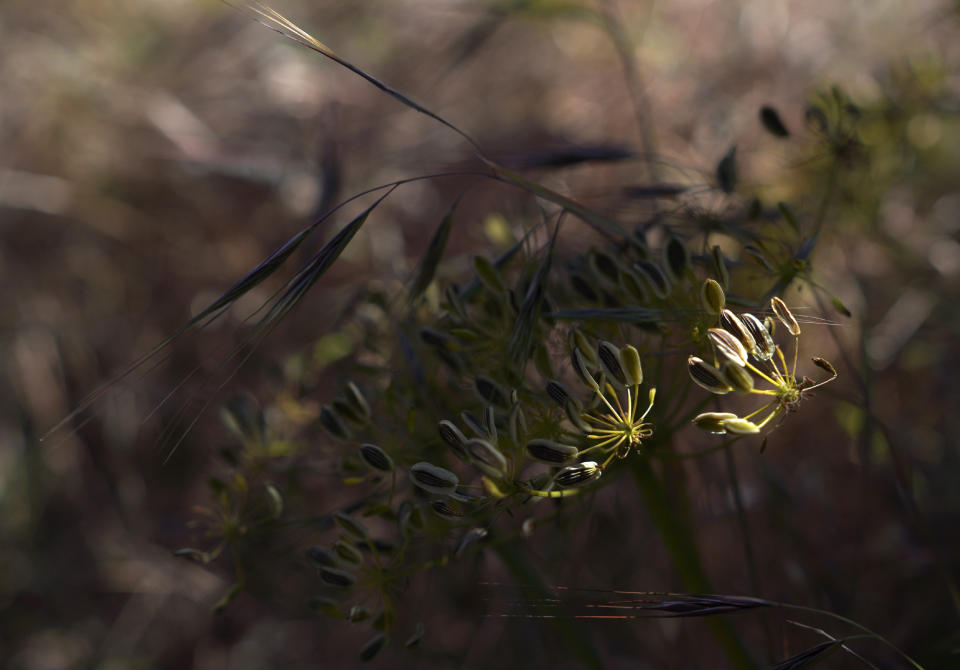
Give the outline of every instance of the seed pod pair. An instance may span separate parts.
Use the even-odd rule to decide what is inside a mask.
[[[735,414],[724,412],[709,412],[701,414],[694,418],[693,422],[700,428],[708,432],[715,434],[724,434],[728,433],[741,434],[754,434],[759,432],[759,427],[749,420],[740,418]]]
[[[619,388],[639,385],[643,379],[642,368],[638,351],[633,346],[629,345],[621,349],[609,342],[603,341],[598,345],[597,353],[601,368],[609,381]]]
[[[719,328],[710,328],[708,331],[708,338],[721,359],[725,361],[731,361],[741,366],[747,365],[747,350],[739,339],[726,330]]]

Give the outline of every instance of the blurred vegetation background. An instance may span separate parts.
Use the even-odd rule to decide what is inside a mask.
[[[94,391],[180,326],[320,212],[374,185],[421,174],[477,168],[470,147],[448,130],[389,99],[361,79],[276,35],[225,3],[210,1],[5,0],[0,6],[0,361],[0,665],[10,669],[351,667],[365,636],[308,616],[277,597],[240,595],[223,614],[210,613],[232,579],[225,571],[174,559],[170,550],[201,541],[189,523],[194,505],[204,504],[224,432],[215,409],[226,395],[243,389],[274,409],[274,424],[296,426],[305,419],[278,409],[299,356],[348,356],[333,334],[366,281],[388,288],[408,279],[448,204],[468,185],[445,263],[448,277],[467,270],[472,254],[504,247],[496,221],[535,216],[536,203],[516,189],[463,177],[417,182],[383,204],[329,274],[223,386],[222,361],[244,337],[246,317],[280,285],[267,281],[209,327],[176,343],[160,362],[117,382],[94,408],[41,441],[40,437]],[[960,21],[955,3],[927,0],[842,3],[817,0],[676,0],[278,1],[276,8],[361,67],[465,129],[507,166],[560,146],[605,144],[635,150],[644,160],[535,173],[537,179],[625,222],[638,215],[619,196],[624,186],[680,178],[710,184],[717,161],[735,144],[744,191],[812,214],[828,188],[833,194],[817,252],[803,272],[843,300],[850,318],[801,291],[788,299],[800,314],[830,322],[805,327],[805,349],[833,360],[842,377],[772,435],[763,455],[745,443],[734,452],[757,565],[748,571],[723,456],[678,463],[691,485],[697,540],[716,591],[759,596],[834,610],[887,636],[930,669],[960,665],[957,597],[960,404],[960,178]],[[428,632],[419,653],[376,662],[414,667],[580,667],[560,640],[566,633],[542,620],[490,618],[508,596],[479,582],[503,580],[497,561],[480,554],[411,585]],[[677,590],[682,587],[637,493],[626,479],[602,490],[607,500],[564,539],[529,543],[546,583],[589,589]],[[577,623],[609,667],[719,667],[715,643],[701,620]],[[835,85],[857,105],[861,145],[832,146],[803,120],[806,104]],[[734,622],[766,665],[820,639],[774,616],[742,614]],[[766,103],[777,107],[793,134],[781,141],[764,132],[757,113]],[[331,507],[343,501],[334,474],[316,495]],[[712,442],[691,430],[678,438],[701,448]],[[860,667],[852,657],[833,656],[828,667]],[[579,228],[569,226],[564,244],[576,249]],[[624,73],[624,52],[637,70]]]

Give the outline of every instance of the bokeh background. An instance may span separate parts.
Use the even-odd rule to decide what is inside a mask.
[[[247,333],[245,319],[279,284],[267,282],[203,331],[178,340],[158,362],[111,381],[319,213],[368,187],[415,175],[478,168],[468,145],[449,130],[391,100],[354,75],[269,31],[232,6],[211,0],[5,0],[0,6],[0,516],[0,666],[11,669],[352,667],[364,636],[267,597],[242,594],[220,615],[209,611],[230,584],[229,566],[201,566],[171,557],[172,549],[203,541],[189,525],[194,506],[210,501],[206,486],[224,430],[215,410],[225,395],[245,388],[266,405],[283,392],[288,362],[331,332],[363,283],[407,280],[433,228],[457,192],[470,185],[445,272],[466,271],[471,253],[500,245],[490,213],[515,221],[536,209],[522,192],[463,177],[418,182],[385,202],[328,276],[228,380],[222,362]],[[959,604],[953,586],[958,564],[960,355],[960,160],[960,17],[956,3],[925,0],[843,3],[814,0],[677,0],[329,1],[277,0],[276,8],[359,66],[459,125],[504,163],[562,146],[604,144],[627,147],[645,158],[616,165],[534,173],[545,183],[626,220],[632,212],[615,198],[624,185],[663,179],[710,183],[717,161],[736,144],[744,194],[786,201],[809,216],[828,178],[839,183],[810,275],[844,302],[852,318],[818,305],[810,291],[789,298],[808,319],[803,345],[835,362],[842,379],[774,433],[764,455],[749,447],[736,452],[741,491],[753,539],[756,569],[747,569],[723,456],[678,465],[695,481],[693,516],[706,568],[718,592],[761,596],[834,610],[879,631],[932,669],[960,666]],[[496,562],[480,555],[411,586],[429,631],[418,655],[384,656],[375,663],[416,667],[579,667],[558,628],[543,620],[483,616],[507,610],[518,596],[477,582],[499,580]],[[588,589],[673,590],[681,585],[636,492],[625,479],[603,490],[611,499],[574,532],[530,541],[547,582]],[[611,668],[722,667],[723,659],[701,620],[578,623]],[[864,152],[825,176],[822,141],[803,124],[806,104],[832,85],[841,88],[862,110]],[[823,639],[768,613],[741,615],[734,622],[763,666]],[[775,105],[794,134],[780,141],[764,132],[756,116],[763,104]],[[43,435],[106,383],[108,391],[62,429]],[[866,647],[879,667],[904,667],[875,645]],[[861,667],[849,656],[834,655],[827,667]],[[320,241],[334,233],[340,221],[320,228]],[[582,7],[610,16],[606,26]],[[623,52],[637,70],[625,77]],[[710,442],[692,434],[690,449]]]

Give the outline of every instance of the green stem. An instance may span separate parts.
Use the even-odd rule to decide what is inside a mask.
[[[700,562],[699,556],[690,522],[685,513],[686,505],[680,505],[668,495],[666,489],[646,458],[633,459],[633,471],[639,490],[643,496],[646,509],[658,531],[671,557],[673,566],[680,578],[686,591],[696,593],[711,593],[713,590]],[[755,670],[757,666],[739,637],[728,621],[718,618],[710,618],[707,622],[718,642],[730,661],[732,666],[741,670]]]

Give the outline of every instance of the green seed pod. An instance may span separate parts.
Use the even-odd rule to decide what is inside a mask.
[[[467,441],[466,446],[470,462],[480,469],[488,475],[495,478],[500,478],[504,476],[508,465],[505,457],[494,445],[487,441],[482,439],[472,439]]]
[[[642,305],[649,301],[650,297],[648,292],[639,276],[633,270],[625,269],[620,272],[619,279],[620,286],[627,294],[631,298]]]
[[[690,254],[685,244],[677,237],[671,236],[667,241],[664,247],[664,266],[669,269],[673,277],[677,281],[681,281],[690,265]]]
[[[776,346],[771,335],[761,321],[752,314],[748,313],[741,315],[740,319],[751,335],[756,345],[752,353],[758,360],[763,361],[769,360],[774,354],[776,350]]]
[[[367,419],[352,405],[344,398],[337,397],[331,401],[331,407],[337,416],[356,426],[362,426],[367,423]]]
[[[729,287],[730,283],[729,273],[723,252],[719,246],[713,246],[711,253],[713,268],[713,273],[721,287],[725,290]]]
[[[776,323],[775,319],[770,316],[766,316],[763,321],[764,327],[772,338],[775,337]]]
[[[646,279],[654,294],[661,299],[665,299],[671,291],[671,286],[667,277],[661,268],[656,264],[651,261],[642,261],[634,265],[634,269],[639,271],[640,275]]]
[[[783,300],[775,296],[771,300],[771,307],[774,313],[781,322],[793,336],[799,336],[801,332],[798,322]]]
[[[561,382],[554,380],[552,380],[547,383],[546,390],[547,394],[556,402],[558,406],[563,407],[572,396],[566,387]]]
[[[351,435],[349,430],[346,425],[335,411],[329,406],[325,405],[321,407],[319,418],[320,423],[330,435],[339,440],[349,440]]]
[[[443,420],[438,423],[438,432],[441,438],[454,452],[460,460],[467,460],[467,454],[465,445],[467,440],[460,430],[450,420]]]
[[[518,445],[526,432],[526,424],[522,409],[519,404],[514,404],[509,413],[507,418],[508,430],[513,444]]]
[[[553,360],[547,347],[541,344],[537,344],[534,349],[533,359],[535,367],[541,376],[548,379],[556,376],[556,370],[553,363]]]
[[[349,405],[365,420],[369,420],[371,416],[371,410],[367,401],[357,385],[352,381],[347,383],[346,387],[344,390],[344,395]]]
[[[699,415],[693,419],[693,423],[703,430],[713,434],[726,434],[726,429],[724,425],[725,420],[738,418],[736,414],[725,412],[707,412]]]
[[[500,295],[507,293],[507,289],[499,272],[493,264],[487,259],[481,256],[476,256],[474,259],[474,268],[479,278],[491,292]]]
[[[365,541],[368,537],[368,532],[364,525],[357,521],[347,514],[342,512],[337,512],[332,515],[334,520],[349,536]]]
[[[772,135],[779,138],[786,138],[790,135],[789,131],[783,122],[777,110],[771,106],[765,105],[760,108],[759,117],[764,128]]]
[[[479,542],[488,536],[488,532],[487,529],[480,527],[475,527],[467,531],[460,540],[455,553],[455,557],[459,558],[469,546]]]
[[[371,660],[380,653],[387,644],[388,640],[387,636],[383,633],[379,633],[369,640],[360,650],[360,657],[361,661],[366,662]]]
[[[305,550],[305,556],[315,567],[332,567],[336,565],[334,554],[324,547],[318,546],[311,546]]]
[[[570,331],[569,344],[571,351],[578,347],[589,367],[594,368],[599,364],[594,352],[594,348],[585,334],[580,330],[576,328]]]
[[[431,503],[431,508],[436,515],[448,521],[456,521],[463,517],[463,513],[453,506],[442,500],[436,500]]]
[[[262,411],[253,397],[246,393],[239,393],[229,398],[224,404],[221,410],[221,417],[229,430],[243,440],[262,441],[265,434],[266,422]]]
[[[708,331],[708,338],[714,347],[721,359],[732,361],[741,366],[745,366],[747,362],[747,353],[745,348],[741,342],[733,335],[727,331],[719,328],[710,328]]]
[[[438,495],[448,495],[454,491],[459,483],[457,475],[445,469],[426,462],[420,462],[410,467],[410,477],[413,484],[430,493]]]
[[[484,499],[484,497],[471,492],[461,486],[447,496],[451,499],[462,503],[473,504],[478,502]]]
[[[726,430],[730,433],[744,435],[749,434],[755,434],[760,432],[760,428],[755,424],[747,419],[739,418],[732,418],[724,421],[723,424]]]
[[[725,380],[736,392],[743,393],[750,393],[754,387],[754,381],[750,372],[745,368],[731,362],[726,362],[721,369],[721,374]]]
[[[462,322],[470,321],[457,287],[453,283],[446,288],[444,293],[448,308],[457,319]]]
[[[404,644],[405,648],[412,648],[418,645],[421,641],[424,635],[424,627],[422,622],[418,622],[415,627],[414,633],[408,638]]]
[[[732,389],[718,369],[713,366],[708,364],[698,357],[692,356],[688,358],[688,371],[691,378],[698,385],[712,393],[720,395],[730,392]]]
[[[575,446],[563,444],[545,439],[535,439],[528,442],[526,446],[526,450],[529,456],[536,460],[553,465],[560,465],[575,460],[579,453],[579,449]]]
[[[398,509],[397,517],[399,526],[402,534],[407,537],[414,535],[422,531],[424,527],[424,521],[421,508],[407,499],[401,503]]]
[[[334,554],[344,563],[351,567],[359,567],[363,564],[364,560],[363,554],[352,544],[344,540],[338,540],[333,546]]]
[[[394,467],[393,461],[387,453],[380,447],[372,444],[363,444],[359,449],[361,458],[373,469],[383,472],[391,472]]]
[[[701,287],[700,296],[700,300],[702,308],[711,315],[719,315],[723,310],[725,306],[725,295],[722,287],[716,280],[708,278],[704,282]]]
[[[460,415],[461,420],[465,423],[468,428],[473,432],[476,437],[484,438],[488,437],[488,432],[485,426],[481,420],[471,413],[467,411],[463,411]]]
[[[602,470],[595,461],[586,461],[578,464],[565,467],[556,474],[553,481],[559,486],[565,488],[573,488],[585,485],[598,479],[602,474]]]
[[[737,182],[736,147],[732,146],[719,162],[716,169],[716,177],[718,185],[721,191],[728,195],[732,194],[736,188]]]
[[[323,582],[331,586],[343,588],[347,588],[355,584],[356,578],[350,573],[336,568],[326,567],[321,567],[320,572],[320,577]]]
[[[772,262],[770,261],[765,252],[756,246],[747,244],[743,246],[743,251],[754,258],[758,262],[770,273],[775,273],[776,269]]]
[[[584,421],[582,414],[583,408],[580,402],[576,398],[570,397],[564,406],[564,410],[567,417],[574,426],[581,432],[585,434],[593,433],[590,425]]]
[[[641,362],[637,349],[630,344],[620,350],[620,361],[625,377],[627,386],[636,386],[641,384],[643,380],[643,374]]]
[[[572,274],[570,277],[570,282],[575,291],[589,302],[598,302],[599,296],[592,283],[579,274]]]
[[[597,277],[610,283],[616,285],[618,280],[619,266],[615,259],[605,252],[597,250],[592,250],[588,255],[588,262]]]
[[[284,507],[283,499],[278,489],[273,484],[266,484],[265,489],[270,510],[270,520],[277,520],[282,515]]]
[[[598,344],[597,353],[601,368],[607,377],[608,381],[612,382],[614,386],[620,389],[624,388],[627,382],[627,378],[620,361],[620,349],[615,345],[607,341],[603,341]]]
[[[572,352],[571,358],[572,366],[574,370],[583,382],[595,391],[599,391],[599,385],[584,360],[584,355],[579,347],[575,347]]]
[[[725,309],[721,311],[718,320],[720,327],[728,332],[738,339],[748,353],[753,353],[756,347],[756,342],[751,332],[737,315],[729,309]]]
[[[422,327],[419,332],[420,339],[426,344],[440,350],[451,351],[458,351],[461,347],[458,341],[447,333],[428,327]]]
[[[493,406],[488,406],[485,411],[484,418],[484,425],[487,431],[488,438],[492,443],[497,444],[498,442],[498,435],[496,423],[496,412]]]
[[[829,125],[826,114],[820,107],[814,106],[810,106],[805,111],[805,122],[808,128],[813,131],[820,134],[824,134],[828,131]]]
[[[339,607],[339,602],[332,598],[318,596],[314,596],[307,601],[307,605],[310,610],[317,613],[322,613],[332,617],[343,618],[343,614]]]
[[[366,620],[370,618],[371,614],[369,609],[361,605],[354,605],[350,610],[347,616],[347,620],[351,623],[358,623]]]

